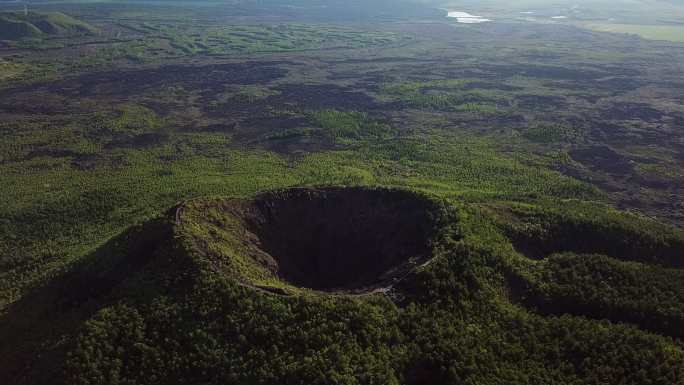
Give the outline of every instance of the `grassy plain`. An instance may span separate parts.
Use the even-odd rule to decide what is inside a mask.
[[[652,25],[630,24],[595,23],[589,23],[585,25],[592,30],[604,32],[631,34],[637,35],[643,38],[653,40],[661,40],[679,42],[684,42],[684,26],[676,25]]]

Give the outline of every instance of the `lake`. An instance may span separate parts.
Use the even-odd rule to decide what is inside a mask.
[[[487,22],[493,21],[492,20],[479,16],[473,15],[466,12],[458,11],[448,11],[447,17],[455,18],[458,23],[473,24]]]

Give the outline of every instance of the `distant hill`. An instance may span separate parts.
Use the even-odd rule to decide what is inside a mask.
[[[32,37],[38,37],[44,35],[56,35],[85,34],[94,33],[98,30],[92,26],[86,23],[59,12],[43,13],[28,12],[28,14],[4,12],[6,13],[0,13],[0,40],[15,40]]]

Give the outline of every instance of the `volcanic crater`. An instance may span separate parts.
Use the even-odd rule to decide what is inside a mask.
[[[388,287],[431,259],[433,255],[433,247],[447,227],[451,212],[443,202],[423,194],[403,189],[352,187],[328,187],[324,188],[293,188],[262,193],[249,200],[231,200],[207,202],[211,207],[200,207],[194,212],[212,211],[215,218],[206,218],[205,226],[214,227],[213,233],[224,233],[219,238],[230,247],[214,248],[224,250],[220,255],[213,255],[213,260],[238,259],[242,263],[229,263],[228,266],[252,266],[237,274],[246,282],[259,287],[269,286],[247,276],[270,277],[286,285],[326,292],[365,292]]]

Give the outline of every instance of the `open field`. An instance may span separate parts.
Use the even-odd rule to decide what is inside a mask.
[[[628,24],[611,24],[607,23],[603,24],[599,23],[589,23],[585,25],[592,30],[606,32],[630,34],[634,34],[646,39],[657,40],[662,40],[678,42],[684,42],[684,26],[678,25],[650,25]]]

